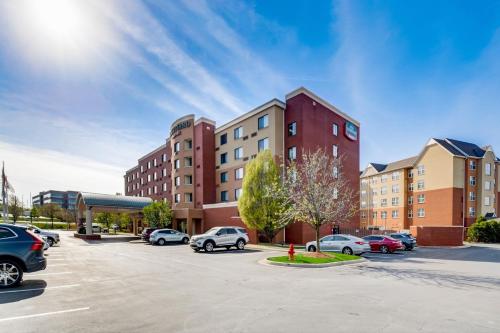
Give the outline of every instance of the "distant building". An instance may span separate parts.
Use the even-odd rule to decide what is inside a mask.
[[[50,203],[54,203],[65,209],[71,210],[75,210],[76,204],[76,199],[78,192],[76,191],[62,191],[48,190],[50,191],[45,191],[33,196],[32,199],[32,206],[42,206]]]

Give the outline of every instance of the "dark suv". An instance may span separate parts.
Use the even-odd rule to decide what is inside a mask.
[[[46,268],[46,260],[43,254],[44,241],[31,231],[24,227],[7,224],[0,224],[0,288],[4,288],[16,286],[21,282],[24,272],[32,272],[42,270]]]
[[[142,231],[141,236],[142,240],[149,242],[150,240],[150,236],[152,232],[158,229],[159,228],[148,228],[150,227],[146,228]]]
[[[404,233],[392,233],[394,234],[389,234],[389,236],[398,240],[402,242],[404,246],[406,251],[411,251],[416,245],[416,239],[411,236],[411,235]]]

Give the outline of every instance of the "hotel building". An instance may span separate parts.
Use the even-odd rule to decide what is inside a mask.
[[[165,143],[138,160],[138,164],[125,173],[125,194],[129,196],[147,196],[157,201],[162,200],[171,202],[174,214],[173,228],[184,230],[190,234],[201,233],[214,226],[227,225],[243,225],[237,209],[237,201],[241,191],[246,164],[264,149],[269,149],[276,158],[287,161],[291,159],[299,158],[302,150],[315,150],[321,147],[327,151],[344,157],[343,172],[354,188],[359,188],[359,123],[326,101],[304,88],[300,88],[286,95],[285,101],[274,99],[217,128],[215,121],[204,118],[195,119],[195,115],[187,115],[175,121],[170,128],[170,134]],[[287,242],[304,243],[314,238],[313,229],[302,223],[293,223],[279,237]],[[341,222],[357,226],[359,222],[359,215],[350,220]],[[257,242],[257,232],[249,231],[251,242]],[[323,233],[331,233],[331,228],[324,228]]]
[[[463,237],[463,227],[467,228],[481,215],[491,217],[497,216],[500,209],[500,187],[499,160],[490,146],[480,147],[474,144],[451,139],[431,139],[417,156],[386,164],[370,163],[363,171],[360,177],[360,223],[362,227],[396,230],[411,230],[419,227],[422,233],[425,227],[461,227],[460,239]],[[460,231],[442,229],[443,235],[447,233],[449,238],[451,233],[458,235]]]

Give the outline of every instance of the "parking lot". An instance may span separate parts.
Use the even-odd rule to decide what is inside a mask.
[[[222,250],[211,254],[195,253],[186,245],[151,246],[140,242],[88,242],[70,237],[71,233],[61,232],[62,244],[47,250],[48,264],[47,270],[26,275],[22,287],[0,291],[0,325],[2,332],[134,332],[142,331],[175,332],[278,332],[334,331],[406,332],[500,332],[500,246],[477,246],[450,249],[419,248],[414,252],[388,255],[367,254],[368,262],[353,265],[313,269],[266,266],[257,262],[263,258],[278,254],[277,250],[265,250],[249,247],[243,252]]]

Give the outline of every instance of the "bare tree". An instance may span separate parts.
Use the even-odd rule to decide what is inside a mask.
[[[12,195],[9,202],[9,211],[12,216],[13,222],[15,224],[23,213],[24,208],[22,203],[17,196],[13,195]]]
[[[345,222],[357,212],[357,189],[353,188],[342,172],[342,158],[330,156],[323,149],[319,149],[314,152],[303,152],[296,162],[292,162],[286,170],[286,187],[292,208],[287,211],[295,221],[299,221],[310,224],[315,230],[316,240],[316,251],[320,253],[320,228],[325,224]]]

